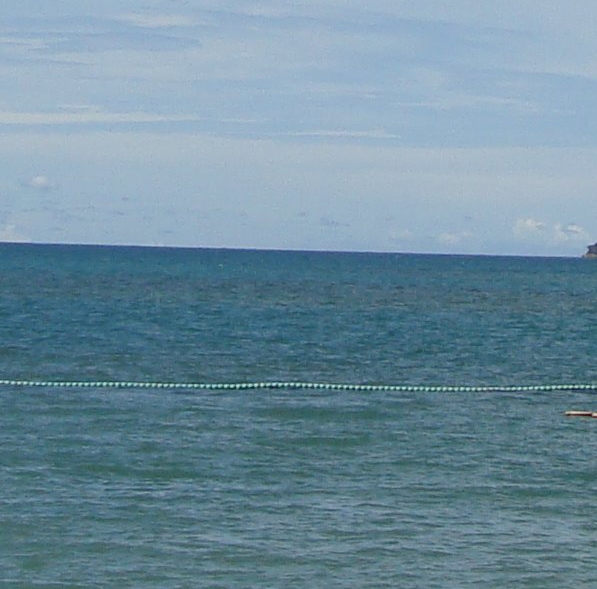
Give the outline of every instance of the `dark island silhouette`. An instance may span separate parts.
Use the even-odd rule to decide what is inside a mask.
[[[582,256],[585,258],[597,258],[597,243],[590,245],[587,246],[587,252]]]

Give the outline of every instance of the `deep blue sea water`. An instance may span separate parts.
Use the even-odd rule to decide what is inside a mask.
[[[597,398],[593,392],[414,393],[294,390],[209,391],[109,389],[53,389],[0,387],[0,587],[277,588],[430,588],[505,587],[552,588],[597,586],[597,533],[593,515],[597,476],[597,420],[564,418],[565,409],[597,409]],[[0,379],[119,381],[218,382],[291,381],[433,385],[506,385],[597,382],[595,300],[597,263],[588,259],[562,259],[10,245],[0,245]]]

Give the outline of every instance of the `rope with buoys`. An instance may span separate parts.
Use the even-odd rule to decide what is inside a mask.
[[[412,393],[425,392],[456,393],[460,392],[471,393],[498,392],[555,392],[578,391],[597,391],[597,383],[584,384],[580,383],[574,384],[514,385],[502,386],[498,385],[480,386],[440,386],[418,385],[362,384],[305,382],[293,381],[278,381],[223,383],[161,382],[123,381],[61,381],[0,379],[0,387],[78,388],[147,389],[201,390],[206,391],[273,389],[296,390],[301,389],[337,391],[376,392],[399,392]]]

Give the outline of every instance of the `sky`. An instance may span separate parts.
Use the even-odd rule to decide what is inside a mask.
[[[3,0],[0,15],[0,241],[434,253],[579,256],[597,237],[597,3],[592,0],[303,0],[101,0]]]

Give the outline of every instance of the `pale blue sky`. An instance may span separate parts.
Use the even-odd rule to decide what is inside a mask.
[[[447,2],[420,0],[326,0],[284,1],[147,0],[87,2],[80,0],[5,0],[0,10],[0,240],[17,241],[456,253],[580,255],[597,237],[597,3],[587,0],[454,0]]]

